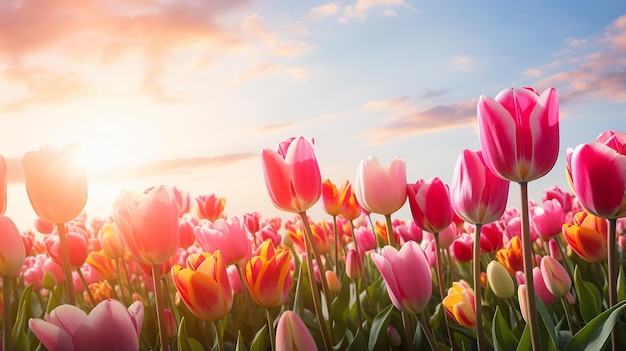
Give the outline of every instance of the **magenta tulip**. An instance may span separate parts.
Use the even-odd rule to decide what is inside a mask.
[[[413,218],[418,227],[431,233],[439,233],[443,231],[452,223],[453,217],[453,211],[450,203],[450,199],[447,185],[438,178],[434,178],[429,180],[420,180],[413,184],[408,184],[407,189],[410,207]]]
[[[414,314],[422,313],[431,298],[432,290],[432,277],[430,267],[424,253],[418,244],[413,241],[409,241],[403,244],[399,251],[393,247],[388,245],[382,248],[381,254],[373,252],[371,256],[374,263],[381,274],[386,284],[389,297],[396,308],[402,311]]]
[[[626,216],[626,133],[613,131],[605,131],[593,142],[580,145],[573,149],[567,149],[567,175],[573,190],[581,203],[588,212],[603,218],[618,218]]]
[[[375,213],[385,215],[390,215],[400,209],[406,201],[407,193],[406,186],[407,182],[406,173],[406,167],[404,159],[397,157],[388,165],[381,165],[376,157],[371,156],[362,160],[358,168],[354,185],[355,194],[358,202],[364,209],[371,213]]]
[[[452,207],[459,216],[469,223],[476,224],[485,224],[493,222],[499,219],[505,211],[508,198],[509,186],[509,182],[495,175],[486,165],[481,150],[477,152],[465,149],[458,158],[450,187],[450,199]]]
[[[39,319],[30,319],[28,324],[30,329],[46,348],[51,351],[58,350],[88,351],[95,350],[125,350],[134,351],[139,350],[139,340],[143,322],[144,308],[140,301],[134,303],[127,309],[119,300],[107,299],[97,305],[88,315],[81,309],[72,305],[61,305],[52,310],[50,314],[45,316],[45,320]]]
[[[313,143],[304,137],[289,138],[282,142],[276,151],[269,149],[262,150],[262,162],[266,186],[273,203],[279,209],[294,213],[301,213],[312,207],[320,199],[322,188],[322,181],[318,163],[313,150]]]
[[[483,95],[479,98],[477,109],[480,143],[485,162],[490,169],[501,178],[518,183],[531,181],[542,177],[552,169],[557,160],[559,149],[559,103],[556,89],[550,88],[539,95],[531,88],[523,88],[517,89],[511,88],[502,91],[494,98]]]

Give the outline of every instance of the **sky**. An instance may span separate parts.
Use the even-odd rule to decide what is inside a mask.
[[[89,197],[86,210],[89,217],[108,217],[114,199],[125,189],[142,190],[153,185],[173,185],[190,192],[191,197],[213,194],[226,198],[225,214],[236,217],[255,210],[266,216],[292,217],[274,208],[265,187],[260,156],[262,148],[275,149],[281,140],[300,135],[313,138],[322,176],[338,184],[345,178],[354,181],[358,164],[364,157],[375,156],[385,165],[398,156],[405,158],[408,182],[438,177],[449,184],[458,155],[465,149],[479,150],[475,105],[481,94],[493,97],[506,88],[530,86],[541,92],[553,86],[560,97],[560,150],[558,162],[548,175],[529,184],[530,199],[540,200],[544,189],[555,184],[569,191],[564,171],[566,149],[593,140],[605,129],[626,131],[626,1],[614,0],[560,2],[532,0],[514,4],[504,1],[465,1],[351,0],[347,1],[163,0],[7,0],[0,2],[0,152],[9,163],[7,215],[23,230],[32,228],[35,216],[25,191],[21,161],[23,154],[49,144],[59,148],[77,141],[88,156]],[[512,184],[509,206],[519,206],[519,186]],[[308,212],[316,220],[327,219],[319,203]],[[408,203],[394,217],[411,219]]]

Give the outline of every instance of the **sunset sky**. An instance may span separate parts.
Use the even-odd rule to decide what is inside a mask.
[[[370,154],[387,164],[397,155],[405,158],[409,182],[438,176],[448,184],[458,155],[464,149],[479,149],[476,121],[476,101],[481,94],[494,96],[507,87],[533,86],[540,92],[552,86],[558,90],[561,104],[561,153],[552,173],[530,184],[530,197],[540,201],[543,189],[556,184],[569,191],[564,173],[566,149],[592,140],[605,129],[626,130],[626,2],[619,0],[565,2],[547,1],[510,2],[369,0],[326,2],[302,1],[140,0],[7,0],[0,2],[0,152],[9,162],[8,212],[22,230],[31,227],[35,215],[27,199],[21,172],[21,156],[48,143],[58,148],[79,141],[88,156],[90,192],[86,210],[89,216],[108,216],[113,200],[124,187],[139,190],[155,185],[175,185],[195,195],[212,194],[226,198],[226,214],[239,216],[251,210],[266,216],[282,214],[271,205],[264,183],[260,157],[262,148],[274,148],[284,138],[301,135],[313,138],[322,176],[339,184],[344,177],[353,181],[359,161]],[[518,186],[513,185],[510,206],[519,206]],[[318,205],[309,212],[317,221],[326,218]],[[396,216],[409,219],[408,203]]]

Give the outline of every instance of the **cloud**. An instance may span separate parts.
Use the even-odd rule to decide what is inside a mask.
[[[370,11],[375,8],[383,7],[383,14],[390,15],[390,12],[385,13],[386,10],[390,10],[393,11],[392,7],[400,7],[411,8],[411,6],[402,0],[358,0],[356,4],[345,6],[343,13],[346,18],[350,18],[365,19]]]
[[[288,66],[278,62],[266,61],[264,62],[257,63],[252,66],[236,74],[234,78],[234,82],[241,83],[260,78],[276,73],[282,73],[290,77],[295,80],[299,80],[307,78],[310,72],[304,68],[295,66]]]
[[[422,108],[416,105],[417,100],[406,96],[389,99],[369,102],[365,104],[364,108],[370,110],[385,110],[389,112],[389,115],[383,124],[374,128],[364,131],[362,135],[370,139],[370,142],[375,144],[380,143],[387,142],[391,140],[424,133],[432,131],[453,128],[474,124],[476,120],[476,100],[462,102],[444,105],[438,105]]]
[[[339,6],[336,2],[334,3],[330,3],[314,7],[314,8],[310,10],[307,16],[307,17],[312,18],[328,17],[337,14],[339,11]]]
[[[183,174],[192,173],[202,168],[213,167],[221,167],[259,158],[259,153],[248,152],[246,153],[236,153],[210,157],[183,158],[157,161],[140,164],[133,166],[110,170],[94,171],[88,174],[88,181],[102,181],[107,182],[126,181],[136,179],[142,179],[157,176],[173,174]],[[21,159],[13,158],[6,159],[7,165],[7,182],[10,184],[18,184],[24,182],[24,173]]]
[[[524,75],[530,77],[535,78],[540,77],[543,73],[541,69],[533,68],[529,69],[527,69],[524,73]]]
[[[456,56],[451,59],[451,65],[452,69],[456,69],[465,70],[473,68],[473,63],[471,58],[467,56]]]
[[[281,123],[275,124],[265,125],[259,128],[258,129],[259,132],[263,133],[270,132],[274,132],[274,131],[286,129],[294,127],[294,123],[290,123],[288,122],[286,123]]]

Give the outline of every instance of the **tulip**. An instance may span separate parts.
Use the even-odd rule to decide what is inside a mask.
[[[552,200],[544,201],[543,207],[535,206],[530,209],[530,219],[536,231],[542,238],[547,239],[551,238],[561,233],[563,224],[565,220],[565,213],[562,208],[561,204],[558,200],[554,199]]]
[[[546,306],[551,305],[555,301],[556,297],[548,288],[547,284],[543,275],[542,269],[539,267],[533,267],[533,277],[534,281],[535,293]]]
[[[520,238],[516,235],[509,243],[508,247],[502,248],[496,252],[496,257],[499,262],[506,267],[508,271],[512,274],[514,274],[518,271],[523,271],[523,262],[521,242]]]
[[[528,306],[527,304],[528,298],[526,286],[525,284],[520,284],[518,287],[518,298],[520,310],[522,316],[524,320],[524,321],[528,322]]]
[[[75,269],[79,268],[83,265],[89,254],[89,250],[87,242],[83,233],[80,233],[80,229],[76,228],[70,231],[66,235],[67,243],[69,251],[69,261],[71,268]],[[47,254],[57,263],[61,266],[63,263],[59,236],[54,236],[48,236],[44,242]]]
[[[341,212],[343,205],[344,199],[346,195],[345,190],[347,190],[346,186],[347,180],[344,180],[343,186],[339,188],[328,179],[324,179],[322,183],[322,191],[321,195],[322,201],[322,207],[325,212],[330,215],[334,217],[338,216]]]
[[[87,180],[85,168],[79,165],[76,159],[78,152],[78,144],[71,144],[58,151],[51,147],[25,153],[22,160],[24,169],[25,183],[28,196],[32,206],[38,216],[43,219],[56,224],[65,223],[77,217],[83,209],[87,200]]]
[[[107,256],[112,259],[117,259],[123,257],[126,250],[124,242],[116,225],[111,222],[107,222],[101,227],[100,232],[100,237],[101,245],[102,249]]]
[[[363,277],[365,273],[364,263],[362,258],[355,249],[351,248],[348,252],[346,260],[346,273],[350,279],[355,280],[359,279]]]
[[[460,262],[470,262],[473,258],[473,240],[472,235],[464,234],[458,237],[457,237],[450,247],[450,253],[453,254],[456,259]]]
[[[307,350],[317,350],[318,348],[310,332],[305,324],[295,312],[286,309],[282,314],[279,320],[276,331],[276,351]]]
[[[502,221],[493,222],[486,225],[482,226],[480,236],[480,243],[481,251],[492,253],[502,248],[503,242],[503,236],[504,230]]]
[[[508,198],[509,182],[495,175],[486,165],[481,151],[476,152],[469,150],[464,150],[457,161],[450,188],[450,201],[453,209],[459,216],[469,223],[476,224],[485,224],[493,222],[499,219],[505,211]]]
[[[369,212],[385,215],[390,215],[400,209],[406,201],[407,195],[406,165],[404,159],[399,157],[394,158],[390,165],[382,166],[376,157],[371,156],[362,160],[359,165],[356,176],[356,180],[354,184],[356,197],[359,204]]]
[[[35,220],[34,224],[37,231],[42,234],[51,234],[55,228],[56,227],[54,223],[48,221],[40,218],[41,217],[37,217]]]
[[[467,282],[462,280],[458,282],[453,282],[453,286],[449,288],[447,296],[441,301],[447,314],[460,324],[468,328],[474,328],[476,323],[475,303],[474,292]]]
[[[453,214],[447,185],[438,178],[434,178],[429,180],[420,180],[413,184],[408,184],[407,189],[410,207],[413,218],[416,224],[422,229],[434,234],[439,233],[446,229],[452,222]]]
[[[573,149],[567,149],[567,175],[573,190],[581,203],[587,211],[597,216],[605,218],[618,218],[626,216],[626,133],[611,131],[604,131],[594,142],[580,145]]]
[[[565,269],[557,260],[550,256],[544,256],[541,261],[540,267],[545,284],[548,290],[554,295],[558,297],[565,297],[571,288],[572,282],[570,277]]]
[[[550,200],[557,200],[561,205],[561,207],[564,212],[568,212],[571,210],[573,201],[572,198],[573,198],[572,194],[565,192],[559,187],[555,185],[548,188],[544,191],[543,200],[544,202]]]
[[[184,303],[195,316],[203,320],[215,322],[224,317],[231,310],[233,299],[233,293],[229,281],[225,263],[219,250],[213,253],[207,253],[193,254],[188,257],[185,268],[179,265],[173,265],[171,272],[174,284]]]
[[[274,205],[278,208],[287,212],[298,213],[308,210],[319,200],[322,190],[322,182],[318,164],[313,149],[313,142],[303,137],[286,139],[279,146],[277,151],[265,148],[262,152],[262,162],[266,186]]]
[[[221,217],[224,210],[226,199],[224,198],[219,198],[212,194],[210,195],[201,195],[195,198],[198,208],[198,213],[200,218],[208,219],[209,221],[214,222]]]
[[[79,308],[72,305],[60,305],[45,316],[45,320],[32,318],[28,322],[29,328],[49,351],[59,350],[89,351],[94,350],[139,350],[139,340],[143,322],[144,310],[143,303],[135,302],[127,309],[120,301],[109,299],[97,305],[88,315]]]
[[[196,218],[191,216],[183,216],[179,222],[179,247],[183,248],[187,248],[194,244],[196,240],[194,231],[196,226],[198,222]]]
[[[238,264],[244,261],[251,253],[252,244],[248,236],[244,223],[240,221],[238,217],[234,216],[227,219],[217,219],[214,223],[206,222],[201,226],[197,226],[194,230],[195,236],[203,250],[211,253],[220,250],[222,258],[227,266],[233,264]]]
[[[267,239],[263,243],[255,255],[249,260],[245,266],[245,280],[251,295],[255,302],[261,306],[267,308],[271,308],[283,305],[286,301],[293,283],[290,270],[291,262],[291,255],[289,251],[281,250],[276,250],[271,240]]]
[[[6,211],[7,203],[7,167],[5,158],[0,154],[0,215],[4,215]]]
[[[375,253],[371,254],[372,259],[377,268],[380,272],[386,284],[390,299],[396,308],[402,311],[415,314],[422,313],[431,298],[432,288],[432,279],[430,267],[424,253],[418,244],[411,240],[403,245],[399,251],[391,246],[387,245],[382,249],[381,254]]]
[[[178,218],[179,208],[170,187],[160,186],[148,190],[144,193],[133,191],[125,191],[114,201],[113,218],[128,251],[135,260],[150,265],[159,265],[169,260],[178,246],[179,236],[179,222]]]
[[[605,219],[598,217],[586,212],[580,212],[574,215],[573,224],[563,224],[563,235],[569,245],[572,249],[576,253],[587,262],[594,263],[600,262],[607,259],[607,224]]]
[[[507,268],[503,266],[500,262],[496,261],[491,261],[488,265],[486,270],[487,278],[489,285],[496,296],[501,299],[507,299],[512,297],[515,292],[515,285],[513,280]]]
[[[483,95],[479,98],[477,110],[479,131],[481,148],[486,165],[497,175],[504,179],[518,183],[531,181],[542,177],[552,169],[557,160],[559,149],[559,104],[557,92],[552,88],[545,91],[540,95],[530,88],[517,89],[511,88],[503,91],[494,98]]]
[[[344,189],[346,194],[341,212],[342,217],[349,221],[352,221],[360,217],[362,213],[362,209],[356,197],[356,194],[352,186],[348,181],[348,185]]]
[[[26,255],[24,246],[24,242],[20,233],[14,222],[10,218],[0,214],[0,276],[12,277],[18,273],[24,264]]]

